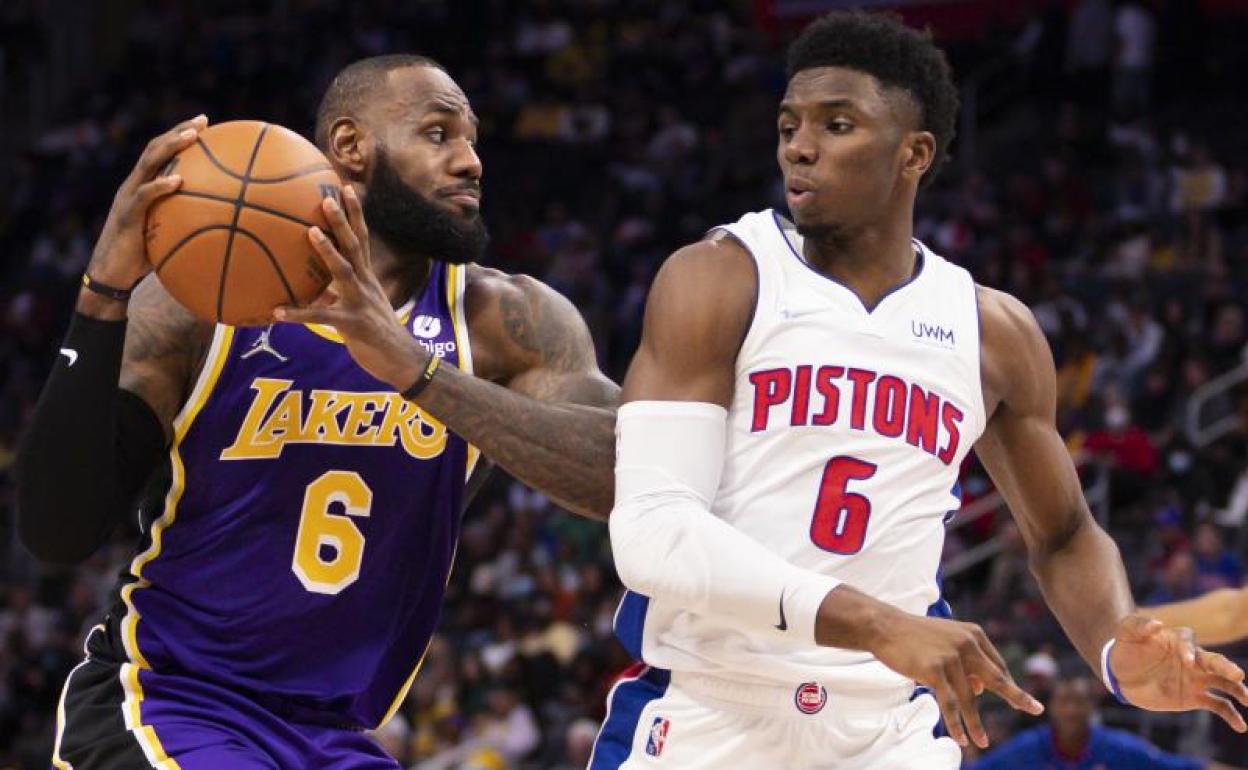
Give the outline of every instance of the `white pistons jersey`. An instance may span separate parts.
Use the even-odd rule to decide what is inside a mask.
[[[924,614],[939,603],[938,572],[947,518],[960,505],[956,489],[960,464],[986,425],[981,389],[979,320],[975,286],[971,276],[914,240],[917,262],[914,276],[867,309],[851,290],[811,268],[802,257],[801,238],[787,221],[770,210],[748,214],[723,229],[747,248],[757,266],[758,290],[755,314],[737,357],[723,473],[711,511],[796,566],[834,577],[872,596],[912,613]],[[815,681],[846,690],[902,687],[907,681],[864,652],[814,647],[778,628],[746,633],[724,622],[628,592],[617,615],[617,634],[635,656],[658,668],[788,684]],[[778,596],[777,626],[784,625]]]

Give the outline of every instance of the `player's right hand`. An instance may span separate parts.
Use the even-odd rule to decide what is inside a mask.
[[[159,176],[161,171],[176,154],[193,143],[208,124],[207,116],[201,115],[181,123],[150,141],[131,172],[119,187],[89,263],[88,272],[95,281],[117,288],[129,289],[153,269],[147,259],[144,241],[144,228],[147,210],[156,200],[175,191],[182,181],[178,174]]]
[[[929,688],[936,699],[949,735],[961,745],[967,746],[967,733],[977,746],[986,749],[989,741],[978,711],[976,698],[986,690],[996,693],[1015,709],[1034,715],[1043,713],[1043,705],[1015,683],[1003,658],[981,628],[975,624],[914,615],[897,610],[888,614],[869,650],[885,665]]]

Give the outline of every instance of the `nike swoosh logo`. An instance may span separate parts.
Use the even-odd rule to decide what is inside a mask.
[[[780,623],[774,626],[777,630],[786,631],[788,627],[783,603],[784,595],[782,590],[779,605]]]
[[[76,350],[65,348],[61,348],[59,351],[60,354],[65,356],[68,360],[67,366],[71,367],[75,364],[78,357],[78,353]]]
[[[783,319],[790,320],[828,311],[825,307],[815,307],[813,308],[796,308],[798,309],[785,308],[781,309],[780,314]]]

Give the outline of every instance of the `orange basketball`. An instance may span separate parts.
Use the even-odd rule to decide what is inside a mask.
[[[314,224],[328,230],[320,204],[325,196],[339,196],[341,181],[319,149],[301,136],[280,126],[257,121],[234,121],[211,126],[162,170],[162,174],[178,173],[184,180],[177,191],[153,204],[147,215],[145,230],[147,256],[167,291],[199,318],[239,326],[268,324],[274,307],[283,304],[305,304],[321,294],[330,277],[308,241],[307,230]]]

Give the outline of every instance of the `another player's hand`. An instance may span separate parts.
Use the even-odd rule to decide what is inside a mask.
[[[989,741],[978,712],[976,698],[986,690],[996,693],[1015,709],[1034,715],[1042,714],[1044,706],[1015,683],[1002,656],[978,625],[939,618],[924,617],[898,611],[891,613],[870,649],[878,659],[890,668],[931,689],[938,703],[949,735],[962,746],[967,746],[968,735],[978,747],[987,748]]]
[[[1248,689],[1244,685],[1245,672],[1224,656],[1195,646],[1191,629],[1164,626],[1160,621],[1140,615],[1130,615],[1121,622],[1115,632],[1115,644],[1111,652],[1110,667],[1125,698],[1133,705],[1153,711],[1181,711],[1204,709],[1217,715],[1238,732],[1248,731],[1244,719],[1227,696],[1231,696],[1242,705],[1248,706]]]
[[[359,365],[375,377],[402,391],[414,383],[427,362],[429,354],[399,322],[383,287],[372,269],[367,228],[359,199],[351,186],[344,185],[342,206],[332,198],[326,198],[322,206],[332,233],[332,240],[318,227],[309,228],[309,240],[331,275],[331,282],[324,294],[307,307],[282,306],[275,310],[275,319],[286,322],[323,324],[331,326],[341,335],[351,355]]]
[[[177,125],[149,142],[131,172],[117,190],[109,213],[93,252],[88,270],[93,279],[110,286],[125,289],[132,287],[153,269],[147,258],[144,240],[144,228],[147,211],[155,201],[177,190],[181,183],[181,176],[174,174],[159,176],[160,172],[177,153],[194,143],[199,135],[208,125],[207,117],[200,115]]]

